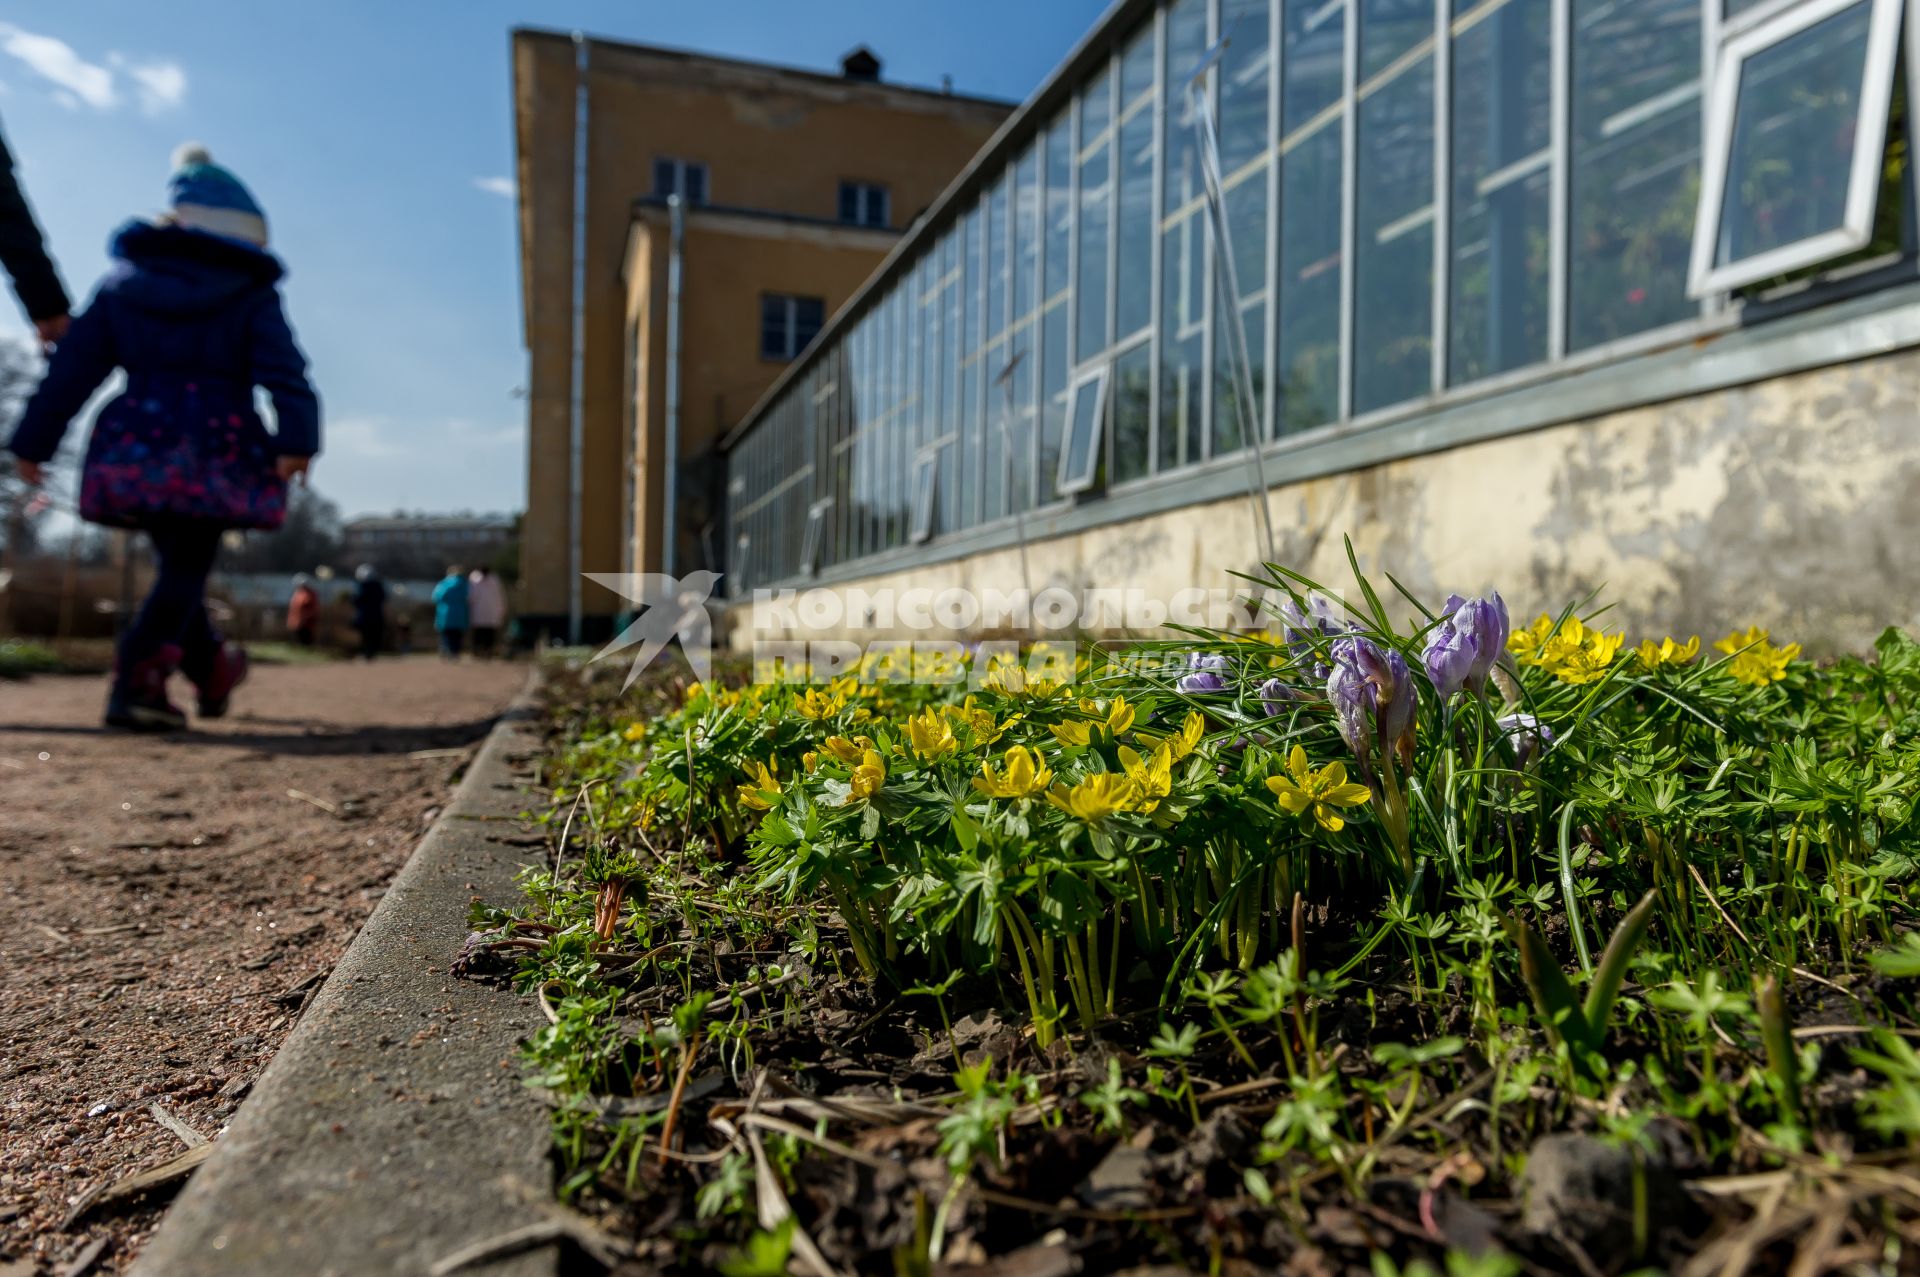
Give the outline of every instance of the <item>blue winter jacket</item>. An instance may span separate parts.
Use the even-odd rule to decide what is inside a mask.
[[[432,594],[435,605],[435,627],[437,631],[463,631],[469,628],[469,588],[467,578],[463,575],[450,575],[440,581]]]
[[[224,380],[248,389],[236,409],[251,413],[251,386],[268,390],[277,419],[276,450],[282,455],[312,456],[320,450],[319,405],[275,285],[285,271],[276,256],[241,242],[182,228],[134,221],[116,231],[109,250],[116,262],[57,348],[45,376],[25,408],[8,447],[21,459],[43,463],[54,455],[71,420],[117,367],[127,371],[127,398],[177,395],[188,380]]]

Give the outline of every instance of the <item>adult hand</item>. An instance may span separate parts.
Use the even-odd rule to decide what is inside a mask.
[[[311,456],[281,455],[276,460],[277,473],[282,481],[290,483],[296,475],[303,476],[302,482],[305,482],[304,476],[309,472],[312,460]]]
[[[45,477],[43,464],[18,458],[15,462],[15,470],[18,476],[28,485],[36,488],[42,485]]]
[[[70,326],[70,316],[64,313],[34,321],[34,326],[44,352],[50,353],[66,335]]]

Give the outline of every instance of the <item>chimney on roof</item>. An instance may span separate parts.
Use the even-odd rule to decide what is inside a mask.
[[[867,46],[862,45],[845,55],[840,62],[844,79],[867,82],[878,82],[881,77],[882,62]]]

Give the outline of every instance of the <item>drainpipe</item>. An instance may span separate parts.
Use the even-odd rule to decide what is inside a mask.
[[[670,245],[667,275],[664,482],[662,572],[671,578],[676,572],[678,451],[680,418],[680,365],[681,285],[684,229],[684,200],[680,193],[669,195]]]
[[[581,31],[573,32],[576,73],[572,208],[571,349],[568,494],[568,643],[573,647],[582,643],[583,602],[582,598],[583,548],[585,288],[586,262],[588,124],[589,116],[588,69],[589,45]]]

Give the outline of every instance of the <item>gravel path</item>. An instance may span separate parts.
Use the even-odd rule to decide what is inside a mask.
[[[165,1200],[102,1207],[63,1227],[73,1202],[88,1189],[185,1151],[186,1143],[155,1118],[153,1104],[206,1136],[216,1135],[285,1036],[307,990],[329,971],[414,846],[490,723],[524,683],[525,667],[411,660],[257,669],[226,720],[180,737],[139,737],[99,730],[103,681],[54,676],[0,685],[0,1185],[0,1277],[59,1271],[105,1240],[91,1272],[123,1271],[156,1222]]]

